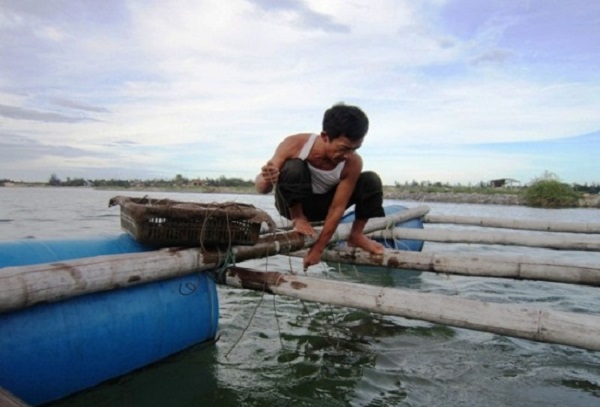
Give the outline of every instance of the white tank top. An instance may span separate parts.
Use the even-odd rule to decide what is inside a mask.
[[[345,165],[345,161],[343,161],[332,170],[323,170],[313,167],[311,164],[307,162],[308,167],[311,173],[312,189],[313,193],[318,194],[323,194],[329,191],[340,182],[341,173]],[[298,158],[306,160],[319,134],[313,133],[309,138],[299,153]]]

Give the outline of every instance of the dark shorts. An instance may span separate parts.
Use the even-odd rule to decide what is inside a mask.
[[[290,220],[289,207],[297,203],[301,203],[304,214],[310,222],[323,221],[326,217],[337,187],[324,194],[316,194],[312,192],[311,177],[310,171],[305,160],[291,159],[286,162],[281,170],[275,190],[275,204],[278,212]],[[384,216],[382,183],[380,177],[374,172],[369,171],[361,173],[347,207],[355,205],[355,216],[358,220]]]

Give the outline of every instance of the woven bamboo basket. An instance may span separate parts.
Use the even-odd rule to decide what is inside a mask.
[[[122,229],[127,232],[135,239],[141,243],[159,247],[180,246],[208,246],[253,245],[258,240],[262,223],[266,222],[270,229],[274,229],[274,222],[268,214],[252,205],[235,202],[213,203],[205,203],[183,202],[166,199],[134,198],[121,196],[117,196],[110,199],[109,206],[120,205],[120,220]]]

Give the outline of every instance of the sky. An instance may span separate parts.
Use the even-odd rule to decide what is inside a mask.
[[[370,118],[370,129],[360,150],[365,170],[378,171],[385,184],[426,181],[468,185],[499,178],[513,178],[525,184],[549,171],[568,183],[600,183],[600,2],[587,0],[175,0],[0,0],[0,177],[20,181],[47,181],[53,173],[60,178],[111,179],[201,178],[236,177],[252,180],[285,136],[302,132],[320,132],[323,112],[337,102],[360,106]]]

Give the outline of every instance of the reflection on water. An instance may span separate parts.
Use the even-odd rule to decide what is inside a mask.
[[[331,306],[225,287],[218,287],[221,311],[219,340],[214,344],[194,347],[154,365],[51,405],[56,406],[240,406],[391,406],[592,406],[600,402],[600,353],[436,325],[420,321]],[[309,274],[314,277],[451,295],[497,302],[526,303],[530,306],[600,314],[600,303],[597,288],[563,284],[471,277],[334,264],[321,264],[310,269]],[[118,208],[107,208],[109,198],[115,195],[145,196],[143,192],[128,193],[82,189],[45,188],[0,188],[0,240],[120,234]],[[458,214],[567,221],[600,222],[600,212],[596,209],[554,210],[478,205],[428,204],[435,214],[449,215]],[[235,201],[254,204],[277,218],[271,196],[148,193],[151,197],[202,202]],[[447,245],[425,243],[425,251],[539,254],[537,249],[470,245]],[[278,271],[301,270],[301,259],[283,256],[243,263],[248,267]],[[561,259],[578,257],[589,262],[600,262],[599,253],[543,251],[543,255]],[[411,207],[416,206],[415,202],[392,202]]]

